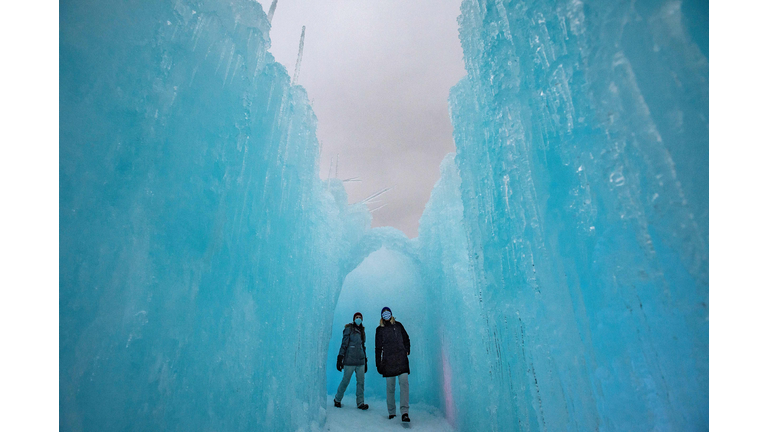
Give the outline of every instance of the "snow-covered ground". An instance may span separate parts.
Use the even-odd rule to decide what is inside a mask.
[[[369,409],[364,411],[356,408],[354,394],[345,396],[341,408],[334,407],[332,394],[328,396],[327,420],[325,430],[332,432],[363,431],[396,431],[405,428],[417,431],[433,432],[444,431],[454,431],[437,408],[418,403],[410,405],[409,409],[410,423],[402,423],[398,406],[397,417],[389,420],[387,411],[385,399],[367,398],[365,403],[369,404]]]

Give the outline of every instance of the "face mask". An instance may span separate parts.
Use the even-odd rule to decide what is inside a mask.
[[[389,320],[390,319],[392,315],[390,311],[386,311],[382,314],[382,318],[385,320]]]
[[[356,318],[354,321],[357,326],[361,325],[362,321],[360,318]]]

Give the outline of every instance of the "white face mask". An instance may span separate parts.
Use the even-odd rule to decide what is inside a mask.
[[[361,325],[362,321],[360,318],[356,318],[354,321],[357,326]]]
[[[382,318],[385,320],[389,320],[390,319],[392,315],[390,311],[386,311],[382,314]]]

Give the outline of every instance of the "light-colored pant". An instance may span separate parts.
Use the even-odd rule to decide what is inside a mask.
[[[387,405],[389,415],[396,415],[395,396],[395,392],[396,378],[399,380],[400,388],[400,409],[401,415],[408,413],[409,405],[409,391],[408,374],[404,373],[397,377],[386,377]]]
[[[344,365],[343,378],[337,390],[335,397],[335,401],[341,402],[345,392],[351,380],[352,373],[355,372],[356,378],[356,402],[358,407],[364,403],[364,381],[365,367],[364,365],[356,366],[350,366]]]

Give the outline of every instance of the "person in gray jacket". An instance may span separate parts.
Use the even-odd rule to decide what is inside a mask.
[[[353,322],[345,325],[341,346],[337,359],[337,370],[341,371],[344,370],[344,374],[334,399],[334,407],[341,407],[341,401],[351,379],[352,373],[355,372],[356,378],[356,401],[358,409],[366,410],[369,406],[364,403],[364,375],[367,371],[367,357],[365,347],[365,329],[361,322],[363,317],[360,312],[356,312],[353,317]]]

